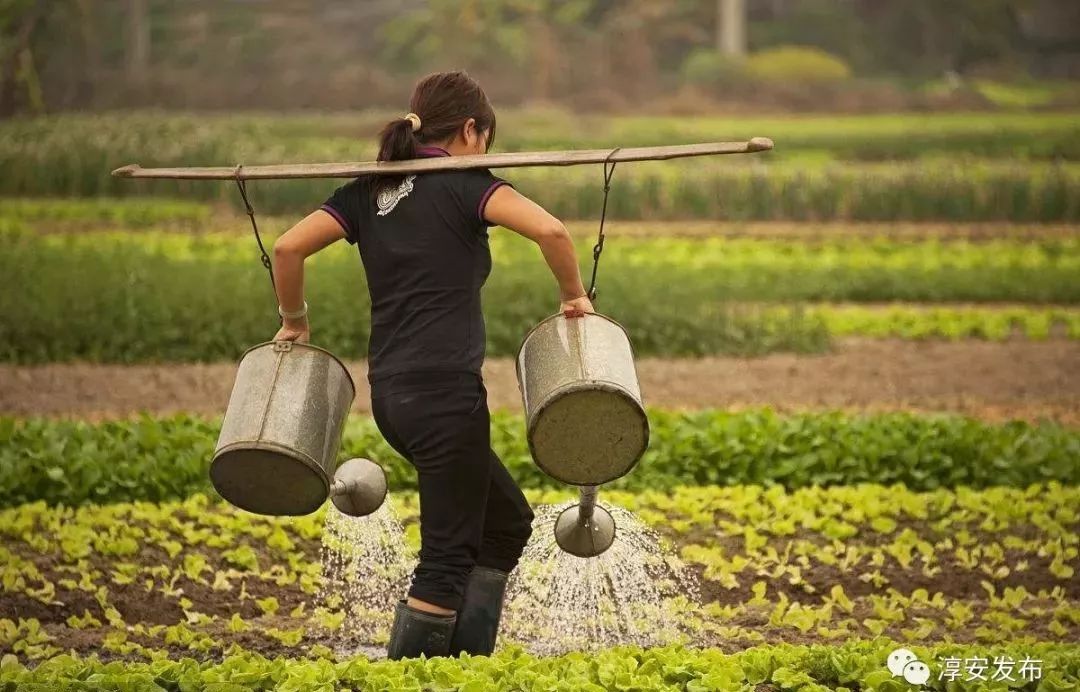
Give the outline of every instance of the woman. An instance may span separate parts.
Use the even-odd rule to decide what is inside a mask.
[[[537,243],[557,281],[562,311],[575,316],[594,311],[582,283],[572,241],[561,222],[485,168],[399,176],[361,176],[338,188],[323,205],[281,236],[274,245],[274,273],[283,325],[274,338],[308,342],[309,330],[302,287],[304,258],[342,238],[358,247],[372,301],[368,375],[375,423],[388,442],[417,469],[419,475],[421,550],[407,598],[398,601],[388,649],[388,658],[492,653],[494,647],[508,575],[517,565],[532,530],[533,513],[521,491],[490,446],[490,417],[481,369],[485,353],[485,331],[479,292],[491,269],[487,230],[492,224],[508,228]],[[481,87],[463,71],[432,74],[417,83],[408,114],[387,124],[380,133],[379,161],[486,153],[495,138],[495,114]]]

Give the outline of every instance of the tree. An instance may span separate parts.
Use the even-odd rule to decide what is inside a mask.
[[[41,105],[40,88],[36,83],[31,43],[33,36],[46,9],[46,0],[6,0],[0,12],[0,27],[4,52],[0,58],[0,117],[8,117],[18,110],[18,96],[19,82],[22,81],[26,89],[25,98],[32,105]]]
[[[126,39],[126,57],[128,78],[137,84],[141,84],[145,82],[149,70],[150,48],[150,41],[149,18],[147,8],[147,0],[128,0],[128,25]]]
[[[717,49],[721,54],[733,57],[740,58],[745,56],[747,47],[746,36],[746,25],[747,21],[745,0],[717,0]]]

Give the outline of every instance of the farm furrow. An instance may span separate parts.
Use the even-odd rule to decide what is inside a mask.
[[[992,643],[1005,633],[1065,642],[1080,642],[1080,588],[1076,579],[1080,489],[1053,485],[919,493],[872,485],[787,490],[752,486],[678,488],[670,493],[607,493],[604,502],[630,510],[674,547],[696,579],[702,603],[679,620],[679,629],[693,645],[739,649],[763,643],[824,643],[849,636],[902,638],[917,632],[920,642]],[[4,590],[0,618],[36,620],[47,637],[38,653],[68,649],[126,659],[145,648],[212,659],[233,644],[268,655],[319,651],[312,647],[378,646],[387,624],[378,619],[358,628],[346,603],[319,600],[321,535],[327,509],[300,518],[270,518],[248,514],[197,495],[180,502],[53,508],[34,503],[0,511],[0,532],[4,537]],[[414,560],[419,543],[417,497],[412,493],[394,493],[389,501],[405,527],[405,560]],[[569,498],[570,492],[529,490],[532,505],[554,504]],[[516,641],[512,624],[506,642]]]

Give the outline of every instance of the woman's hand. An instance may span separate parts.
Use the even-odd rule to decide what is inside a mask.
[[[564,300],[561,302],[560,309],[566,317],[580,317],[587,313],[594,313],[595,311],[590,300],[586,295],[569,300]]]
[[[295,319],[284,319],[281,327],[275,335],[273,340],[283,340],[296,341],[302,343],[309,343],[310,339],[310,329],[307,318],[306,317]]]

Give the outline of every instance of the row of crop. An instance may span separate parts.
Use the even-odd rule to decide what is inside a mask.
[[[951,638],[988,643],[1029,636],[1072,638],[1080,624],[1073,579],[1077,565],[1077,487],[1050,483],[1018,488],[936,490],[925,494],[874,484],[825,488],[687,487],[631,493],[606,490],[600,501],[615,513],[621,530],[634,535],[661,531],[699,579],[678,568],[673,572],[689,591],[664,593],[665,614],[697,645],[745,646],[797,637],[823,641],[883,635],[923,643]],[[182,501],[56,508],[40,502],[0,510],[0,584],[11,608],[38,614],[56,640],[32,641],[35,631],[22,632],[24,658],[45,658],[68,644],[113,655],[158,656],[166,646],[211,657],[238,643],[263,650],[285,648],[290,654],[329,655],[324,645],[343,624],[351,639],[385,644],[389,613],[381,599],[365,602],[341,594],[342,578],[370,594],[394,593],[415,563],[419,542],[417,493],[392,493],[376,517],[345,518],[329,505],[301,518],[252,515],[196,494]],[[529,640],[536,629],[523,621],[534,589],[544,583],[531,551],[511,585],[504,635],[511,641]],[[524,491],[529,504],[538,510],[533,535],[536,542],[549,541],[554,518],[575,494],[566,489]],[[599,569],[613,569],[613,554],[600,558]],[[712,597],[693,608],[699,591]]]
[[[673,542],[681,558],[702,567],[702,578],[717,582],[724,590],[756,594],[739,605],[757,605],[764,601],[815,602],[832,589],[838,577],[832,570],[843,570],[851,595],[888,597],[875,615],[876,621],[860,623],[881,635],[880,625],[903,621],[903,609],[912,605],[904,590],[919,586],[930,591],[943,589],[927,607],[948,610],[960,627],[973,615],[943,598],[971,597],[967,591],[941,579],[943,575],[973,585],[983,579],[993,579],[993,586],[980,585],[990,606],[1006,606],[1012,621],[999,623],[1002,628],[1024,627],[1041,614],[1037,601],[1046,598],[1061,606],[1061,621],[1050,630],[1061,636],[1067,621],[1080,625],[1080,612],[1070,600],[1073,593],[1068,587],[1078,570],[1080,486],[1036,483],[1023,488],[998,486],[976,490],[965,487],[918,492],[899,486],[859,482],[851,485],[807,486],[789,490],[777,485],[691,486],[633,491],[603,490],[600,504],[634,513],[620,516],[618,522],[640,522]],[[394,494],[392,511],[404,523],[404,541],[415,553],[420,547],[418,496],[412,492]],[[577,500],[568,488],[543,490],[528,488],[525,492],[531,506],[564,506]],[[823,608],[815,615],[829,623],[830,608]],[[782,578],[784,583],[761,581],[762,577]],[[728,611],[726,617],[735,621],[739,613]]]
[[[1017,317],[983,313],[976,319],[933,316],[925,328],[910,328],[911,312],[891,323],[896,315],[825,318],[821,312],[794,306],[740,305],[730,301],[1006,301],[1068,303],[1080,300],[1080,240],[1048,240],[1038,243],[902,243],[885,240],[796,244],[773,241],[658,239],[611,241],[606,247],[598,280],[597,309],[626,327],[638,355],[678,356],[712,354],[753,355],[775,351],[818,352],[828,348],[830,324],[843,333],[998,334]],[[81,360],[110,362],[195,361],[236,358],[249,345],[271,339],[278,327],[274,295],[252,238],[153,233],[36,234],[9,225],[1,237],[0,272],[14,289],[0,294],[0,360],[18,362]],[[494,267],[482,292],[488,356],[514,355],[531,326],[558,310],[557,286],[539,251],[528,241],[496,229],[490,239]],[[313,342],[345,358],[364,357],[368,345],[370,309],[363,268],[352,246],[341,243],[308,259],[305,283]],[[1022,319],[1035,336],[1049,328],[1046,322],[1062,322],[1074,332],[1075,310],[1062,310]],[[583,278],[590,277],[588,238],[577,238]]]
[[[798,165],[750,161],[741,166],[731,162],[695,164],[664,162],[625,164],[614,177],[606,215],[613,220],[676,220],[699,219],[728,220],[973,221],[1072,222],[1080,218],[1080,174],[1074,164],[928,163]],[[7,164],[13,171],[0,177],[0,194],[43,196],[159,195],[206,200],[221,200],[240,208],[235,186],[226,181],[128,180],[109,177],[105,160],[94,171],[37,173],[52,163],[27,162]],[[559,218],[596,218],[601,212],[602,181],[599,167],[577,166],[570,169],[518,168],[500,174]],[[257,181],[248,186],[256,209],[261,212],[302,214],[317,208],[341,181],[303,179]]]
[[[618,268],[624,263],[638,269],[660,266],[685,270],[704,269],[727,272],[749,269],[766,272],[771,265],[786,273],[805,272],[820,264],[832,271],[847,272],[856,267],[868,267],[875,272],[909,269],[934,274],[951,270],[973,268],[996,273],[1012,269],[1063,270],[1070,271],[1080,267],[1080,237],[1076,234],[1035,239],[996,238],[985,242],[931,237],[914,242],[885,236],[869,237],[817,237],[794,243],[787,239],[706,236],[691,238],[666,235],[620,237],[618,223],[605,229],[611,244],[604,262]],[[40,244],[43,250],[58,247],[74,250],[116,245],[130,246],[140,252],[190,260],[224,260],[257,253],[255,241],[246,221],[225,232],[194,234],[164,232],[152,227],[135,234],[129,230],[88,233],[69,232],[43,237],[32,232],[33,225],[0,211],[6,240]],[[539,259],[535,245],[517,234],[497,226],[488,230],[488,241],[495,263],[514,263]],[[591,249],[597,234],[596,225],[582,222],[572,225],[582,262],[591,265]],[[262,238],[268,245],[288,228],[288,220],[279,218],[278,225],[262,229]],[[334,246],[352,256],[356,248],[342,242]],[[161,214],[149,204],[144,213]],[[201,213],[202,208],[194,207],[189,214]],[[796,297],[784,292],[773,297]],[[319,255],[339,256],[333,250]],[[19,205],[33,204],[20,198]],[[750,295],[761,297],[760,291]]]
[[[934,238],[916,242],[886,238],[832,238],[796,243],[785,240],[742,238],[618,237],[617,225],[607,238],[600,281],[619,288],[610,290],[612,296],[629,290],[622,284],[643,283],[663,287],[669,301],[686,297],[672,291],[696,292],[713,299],[744,300],[965,301],[1080,302],[1080,289],[1072,279],[1080,269],[1080,236],[1026,240],[999,239],[983,242]],[[24,223],[11,221],[1,226],[11,265],[22,264],[31,255],[41,256],[40,264],[61,262],[60,253],[75,257],[82,263],[129,269],[129,265],[173,264],[151,268],[165,272],[219,265],[231,272],[244,271],[267,280],[250,229],[197,235],[163,232],[118,232],[35,234]],[[533,292],[557,294],[555,281],[534,243],[497,226],[487,233],[494,268],[485,288],[492,291],[513,274],[515,291],[530,284]],[[340,282],[362,283],[363,273],[355,247],[340,242],[308,259],[315,274],[327,272]],[[574,236],[582,270],[591,269],[595,230],[578,227]],[[269,246],[285,227],[263,230],[263,242]],[[691,284],[690,290],[669,284]]]
[[[37,226],[72,228],[78,230],[101,227],[129,229],[140,229],[172,226],[193,229],[205,227],[214,219],[211,206],[202,202],[173,199],[147,198],[26,198],[13,197],[0,200],[0,220],[23,222]]]
[[[953,340],[975,338],[999,341],[1018,335],[1035,340],[1045,339],[1054,334],[1060,334],[1072,339],[1080,339],[1080,310],[1061,308],[951,306],[945,305],[925,306],[911,305],[875,306],[814,304],[807,307],[807,316],[820,318],[832,336],[893,337],[908,339],[941,338]]]
[[[546,109],[500,109],[495,152],[579,148],[633,147],[771,137],[777,146],[770,156],[782,159],[827,158],[854,160],[922,159],[948,156],[1020,159],[1080,159],[1080,130],[1075,113],[1003,113],[905,114],[862,116],[747,117],[701,116],[602,116]],[[216,165],[318,161],[368,160],[374,156],[377,132],[397,112],[372,112],[310,115],[131,112],[95,115],[67,114],[41,118],[8,120],[0,128],[0,158],[7,166],[30,158],[39,164],[60,163],[66,167],[131,162],[182,165]]]
[[[741,584],[734,578],[762,576],[753,569],[783,567],[794,578],[772,587],[800,598],[820,592],[813,587],[829,580],[807,568],[804,580],[793,568],[827,565],[852,570],[919,571],[930,585],[946,568],[957,578],[965,569],[1009,583],[1041,569],[1055,580],[1070,581],[1077,561],[1080,487],[1051,481],[1020,488],[1003,486],[975,489],[964,487],[917,492],[895,484],[810,485],[789,490],[777,485],[686,486],[630,491],[604,488],[600,504],[633,514],[631,521],[658,533],[675,543],[681,557],[705,566],[704,576],[731,590]],[[172,572],[160,570],[159,549],[192,581],[214,576],[210,567],[230,567],[272,579],[277,563],[289,564],[288,583],[311,595],[317,590],[317,571],[304,564],[315,551],[304,545],[322,538],[328,547],[345,536],[323,526],[334,518],[347,523],[379,522],[380,518],[345,519],[329,503],[302,517],[272,517],[247,513],[198,492],[182,500],[55,507],[40,501],[0,509],[5,577],[19,573],[28,578],[18,588],[5,578],[5,587],[50,603],[42,572],[95,555],[112,560],[135,559],[154,572],[148,576],[171,577]],[[411,490],[390,493],[385,509],[402,524],[403,551],[419,551],[419,494]],[[566,486],[522,489],[531,507],[557,508],[577,500],[577,490]],[[115,584],[126,583],[108,573],[101,575]],[[951,594],[958,590],[947,583],[939,585]],[[1048,597],[1064,603],[1063,593]],[[1014,606],[1027,600],[1018,594]],[[1031,615],[1025,606],[1016,613]]]
[[[604,489],[600,502],[673,541],[682,557],[707,567],[703,575],[730,589],[740,585],[732,578],[744,571],[751,577],[761,576],[747,569],[823,565],[921,572],[928,585],[947,568],[956,575],[967,569],[1008,583],[1041,568],[1057,580],[1071,580],[1077,560],[1080,487],[1052,482],[1019,487],[997,486],[977,490],[966,487],[917,492],[895,484],[812,485],[789,490],[776,485],[688,486],[633,491]],[[199,582],[211,566],[230,567],[272,579],[277,562],[289,564],[289,583],[310,595],[317,590],[316,572],[302,563],[316,552],[303,544],[327,537],[325,525],[333,516],[346,523],[378,522],[380,518],[345,519],[329,503],[302,517],[271,517],[246,513],[198,492],[182,500],[54,507],[41,501],[0,509],[0,536],[5,536],[4,569],[34,577],[17,588],[44,602],[42,572],[89,557],[139,560],[158,576],[172,576],[160,570],[157,549],[169,556],[189,579]],[[414,490],[392,492],[386,500],[388,513],[403,524],[402,549],[414,553],[420,548],[419,495]],[[526,487],[522,490],[531,507],[556,507],[577,501],[577,491],[568,486],[546,489]],[[801,598],[819,592],[808,581],[796,578],[773,587]],[[807,576],[819,584],[828,580],[808,569]],[[951,593],[965,591],[945,582],[939,585]],[[31,564],[37,557],[47,558],[38,568]],[[1047,597],[1063,602],[1062,593]],[[212,553],[215,565],[204,563]],[[108,581],[124,583],[107,573]],[[1015,606],[1027,600],[1018,594]]]
[[[924,223],[764,222],[698,220],[694,221],[623,221],[608,227],[612,236],[622,238],[750,238],[814,243],[828,240],[857,242],[868,239],[903,241],[1009,240],[1018,241],[1068,238],[1076,234],[1074,227],[1067,225],[988,223]],[[180,232],[250,234],[250,222],[246,216],[222,205],[163,197],[96,197],[92,198],[30,197],[0,197],[0,223],[15,221],[35,230],[49,232],[61,231],[122,230],[152,231],[169,230]],[[274,216],[258,214],[260,227],[272,235],[298,221],[297,215]],[[596,234],[597,220],[569,219],[566,223],[572,235],[585,238]]]
[[[1080,129],[1074,114],[1009,114],[945,113],[857,116],[749,117],[623,116],[607,120],[607,128],[594,121],[580,122],[574,137],[545,136],[543,124],[534,119],[523,127],[512,121],[510,127],[522,132],[520,145],[510,133],[508,146],[533,147],[635,146],[660,143],[697,142],[765,136],[772,138],[777,147],[773,155],[780,159],[821,158],[868,161],[974,157],[1020,159],[1080,159]],[[557,122],[560,133],[573,129],[563,122]]]
[[[777,484],[789,487],[867,482],[902,483],[913,489],[965,486],[1022,485],[1049,479],[1072,484],[1080,481],[1080,432],[1047,422],[1036,425],[1016,421],[996,426],[953,415],[919,416],[903,413],[856,416],[831,413],[779,416],[767,409],[728,414],[714,410],[675,413],[650,408],[650,444],[635,470],[610,484],[615,489],[665,488],[685,484]],[[0,507],[38,500],[64,504],[140,500],[158,501],[208,489],[209,466],[221,421],[181,415],[156,419],[145,415],[136,420],[90,423],[66,420],[0,418]],[[386,470],[391,489],[415,488],[415,470],[388,446],[369,417],[352,416],[346,427],[340,457],[361,456],[376,461]],[[523,487],[558,487],[530,459],[521,416],[495,411],[492,415],[492,446]]]
[[[1061,643],[999,644],[992,647],[950,644],[926,646],[883,639],[872,641],[851,641],[835,646],[786,644],[758,647],[734,653],[677,646],[644,649],[634,646],[620,646],[598,652],[572,653],[557,657],[533,657],[516,645],[492,656],[371,661],[361,655],[341,663],[323,659],[273,659],[236,649],[219,662],[200,662],[188,656],[175,661],[163,656],[145,663],[109,663],[62,654],[31,669],[10,658],[0,664],[0,683],[16,689],[64,692],[89,689],[165,691],[174,690],[256,690],[281,689],[326,692],[341,689],[364,691],[446,689],[475,692],[493,689],[601,692],[608,690],[639,690],[643,692],[714,692],[750,689],[767,683],[775,689],[809,692],[849,692],[853,690],[903,691],[912,687],[888,670],[888,656],[904,646],[934,671],[933,689],[948,689],[954,692],[1009,690],[1029,692],[1068,692],[1080,684],[1080,656],[1075,645]],[[968,660],[1012,662],[1008,675],[1011,682],[989,683],[985,667],[973,681],[965,668],[945,679],[947,662]]]

